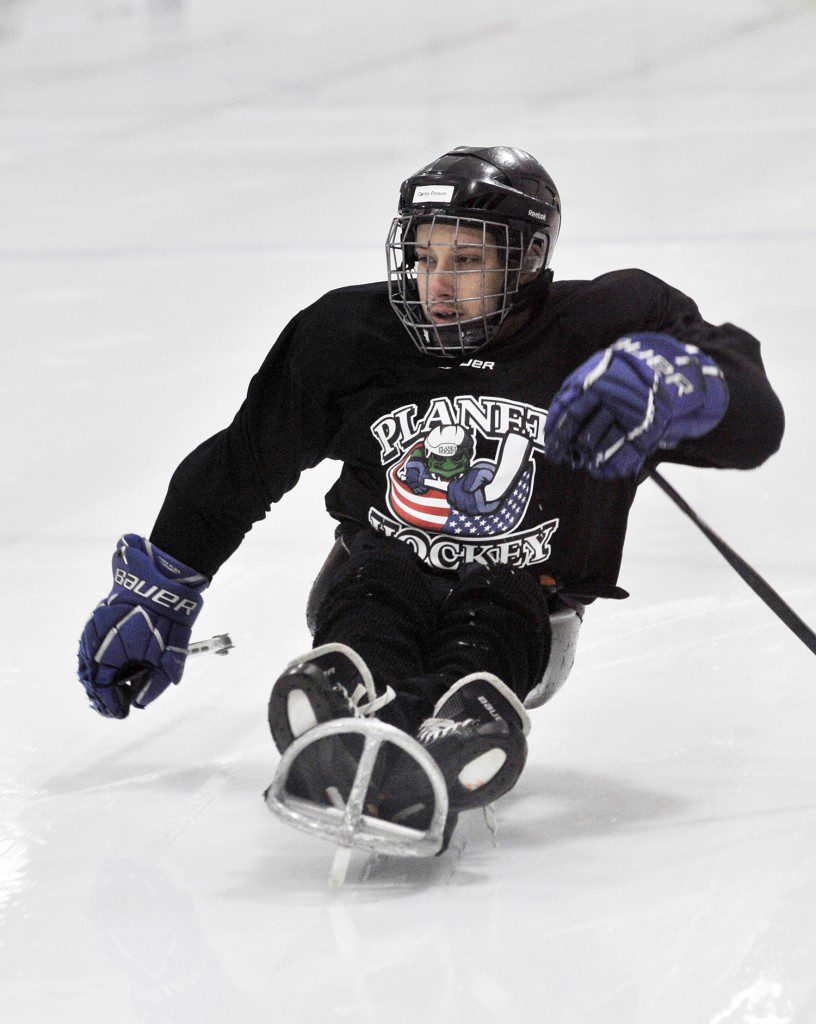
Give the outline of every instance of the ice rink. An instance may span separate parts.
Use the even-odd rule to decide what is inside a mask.
[[[93,605],[109,591],[109,558],[122,531],[149,532],[174,467],[194,445],[229,422],[265,353],[291,315],[333,286],[383,278],[385,237],[403,177],[455,145],[514,145],[538,155],[561,189],[564,223],[553,267],[561,280],[642,266],[694,297],[708,321],[733,321],[756,335],[788,420],[782,451],[753,473],[666,468],[667,479],[814,624],[816,620],[816,342],[816,3],[812,0],[520,0],[516,3],[247,0],[0,0],[0,345],[2,352],[2,690],[0,694],[0,1019],[6,1024],[204,1024],[362,1022],[397,1024],[814,1024],[816,1020],[816,676],[813,659],[652,483],[643,484],[631,521],[620,582],[633,597],[589,608],[575,670],[563,692],[534,714],[529,765],[516,789],[499,803],[496,848],[478,811],[464,818],[447,855],[428,861],[354,859],[344,891],[327,890],[332,848],[279,824],[260,799],[278,761],[264,719],[269,690],[282,664],[310,645],[302,609],[333,532],[322,501],[338,467],[319,466],[252,532],[209,589],[193,639],[231,631],[235,652],[190,663],[181,686],[123,722],[93,715],[74,674],[77,637]]]

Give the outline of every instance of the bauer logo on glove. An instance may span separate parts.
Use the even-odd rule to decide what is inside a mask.
[[[693,345],[684,345],[665,333],[639,333],[623,339],[594,355],[567,377],[549,407],[545,436],[547,456],[553,461],[570,464],[604,480],[636,475],[646,460],[661,448],[672,448],[684,440],[704,436],[720,422],[728,407],[728,390],[718,365]]]
[[[183,598],[172,592],[151,584],[131,573],[127,572],[121,568],[114,570],[114,583],[143,597],[165,608],[174,608],[188,615],[198,611],[198,604],[194,601]]]

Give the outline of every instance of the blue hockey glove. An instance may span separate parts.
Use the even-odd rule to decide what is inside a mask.
[[[485,462],[476,462],[460,477],[456,478],[449,483],[447,491],[447,499],[452,508],[469,515],[486,514],[496,511],[500,504],[499,500],[488,501],[485,496],[484,486],[492,481],[495,475],[495,468],[492,464]]]
[[[412,456],[405,465],[405,481],[407,485],[414,494],[421,495],[426,493],[429,489],[425,482],[429,474],[429,470],[426,460],[417,456]]]
[[[727,410],[729,393],[721,371],[713,360],[694,346],[683,344],[664,333],[639,333],[620,339],[607,349],[598,352],[567,377],[549,407],[545,431],[546,455],[552,460],[585,469],[598,478],[609,479],[637,475],[647,458],[661,448],[672,448],[684,440],[705,435],[719,423]]]
[[[108,597],[99,604],[86,624],[80,639],[78,675],[90,699],[91,706],[105,717],[125,718],[131,706],[143,708],[181,678],[192,627],[203,603],[201,594],[210,583],[207,579],[136,534],[127,534],[120,539],[112,559],[113,587]]]

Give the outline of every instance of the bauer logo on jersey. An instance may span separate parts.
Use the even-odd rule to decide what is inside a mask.
[[[559,525],[555,518],[520,532],[515,532],[528,513],[536,469],[534,455],[544,449],[545,411],[506,399],[462,396],[432,400],[424,416],[415,405],[400,408],[376,421],[370,428],[380,447],[382,464],[386,467],[386,502],[393,519],[372,508],[368,517],[374,528],[410,543],[424,560],[437,567],[453,569],[473,561],[532,565],[550,558],[550,538]]]

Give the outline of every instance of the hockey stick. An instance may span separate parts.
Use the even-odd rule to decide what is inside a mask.
[[[234,646],[229,634],[219,634],[207,640],[194,642],[189,645],[186,652],[187,656],[192,656],[204,653],[212,652],[219,656],[226,656]],[[116,681],[119,683],[129,685],[132,690],[139,690],[149,682],[152,669],[140,669],[131,677],[126,677]]]
[[[760,598],[805,645],[812,653],[816,654],[816,634],[766,581],[712,529],[703,521],[671,485],[655,469],[649,474],[654,481],[668,496],[692,521],[709,540],[748,585]]]
[[[213,651],[216,655],[223,656],[227,655],[234,645],[229,634],[219,634],[208,640],[191,643],[187,649],[187,656]]]

